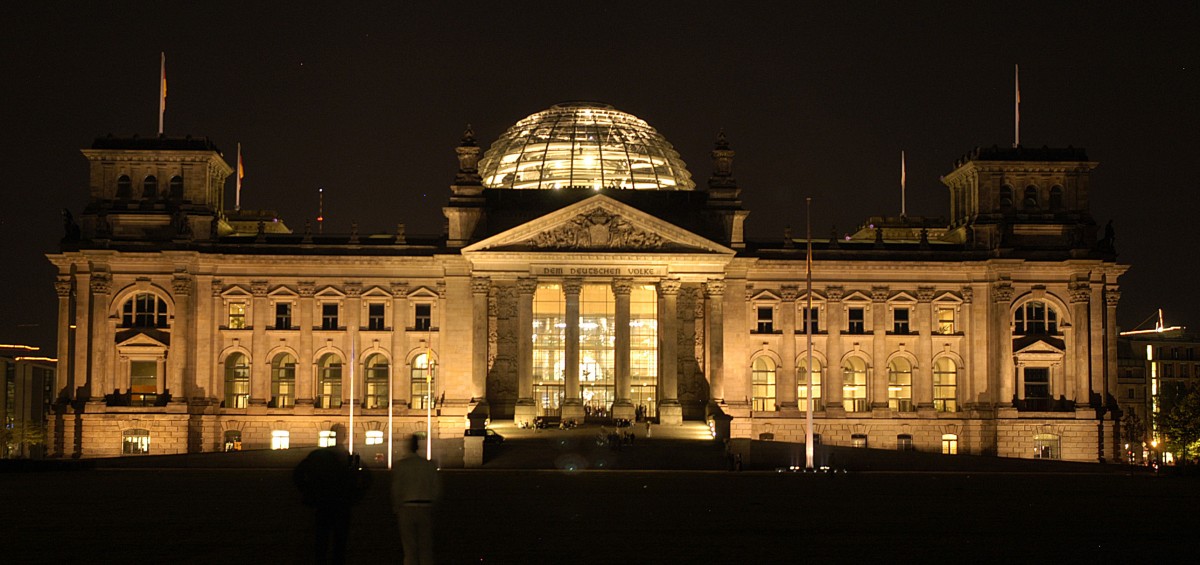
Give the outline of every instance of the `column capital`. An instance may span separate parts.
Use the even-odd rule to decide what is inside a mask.
[[[390,284],[390,290],[393,298],[406,298],[409,292],[409,283],[406,281],[392,281]]]
[[[665,278],[660,280],[658,286],[661,293],[665,295],[677,295],[681,286],[680,280],[676,278]]]
[[[443,299],[446,298],[447,290],[446,283],[443,281],[438,281],[435,286],[435,290],[439,297]]]
[[[472,294],[480,295],[478,294],[486,295],[489,293],[491,286],[490,278],[486,277],[471,277],[471,288]]]
[[[530,295],[536,292],[538,281],[536,277],[519,277],[517,280],[517,292],[522,295]]]
[[[936,292],[935,287],[929,286],[922,286],[918,288],[916,293],[918,302],[923,303],[927,303],[931,302]]]
[[[999,303],[1010,303],[1014,294],[1014,290],[1010,281],[1000,281],[993,284],[992,295],[994,302]]]
[[[1114,308],[1117,306],[1121,296],[1121,291],[1115,286],[1104,289],[1104,295],[1107,307]]]
[[[176,275],[172,280],[172,287],[173,293],[177,296],[188,296],[191,294],[192,286],[192,280],[190,276],[184,275]]]
[[[298,284],[298,293],[303,298],[310,298],[314,296],[315,292],[315,281],[300,281]]]
[[[111,289],[111,275],[105,272],[95,272],[91,274],[90,283],[90,288],[93,294],[108,294]]]
[[[887,300],[889,293],[889,287],[885,286],[873,286],[870,291],[872,302],[884,302]]]
[[[214,298],[220,296],[224,288],[224,284],[222,280],[214,278],[211,283],[211,293]]]
[[[266,297],[268,290],[268,281],[264,280],[258,280],[254,281],[251,281],[251,292],[254,297]]]
[[[707,297],[716,297],[723,296],[726,289],[726,282],[722,279],[710,279],[703,284],[704,291]]]
[[[562,287],[564,294],[578,296],[581,291],[582,283],[582,279],[578,277],[563,278]]]
[[[844,295],[844,287],[840,286],[828,286],[826,289],[826,300],[830,302],[841,302]]]
[[[961,290],[961,295],[964,303],[971,303],[973,300],[973,288],[969,286],[964,286]]]
[[[356,298],[360,296],[362,291],[362,285],[361,281],[345,281],[343,284],[344,292],[348,298]]]
[[[614,295],[625,296],[629,296],[631,292],[633,284],[631,278],[614,278],[612,282],[612,288]]]
[[[1082,281],[1069,282],[1068,291],[1071,303],[1087,303],[1090,299],[1091,290],[1088,282]]]
[[[72,286],[70,275],[58,275],[55,282],[55,288],[57,296],[62,297],[67,297],[70,295]]]
[[[785,302],[795,302],[800,293],[798,285],[782,285],[780,291],[781,299]]]

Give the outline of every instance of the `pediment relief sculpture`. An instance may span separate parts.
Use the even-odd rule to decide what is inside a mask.
[[[628,221],[603,209],[599,208],[577,215],[564,224],[548,231],[537,234],[530,242],[535,248],[606,249],[656,249],[668,244],[667,240],[657,234],[638,228]]]

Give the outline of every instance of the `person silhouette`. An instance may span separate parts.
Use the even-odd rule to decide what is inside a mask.
[[[370,484],[370,473],[362,465],[357,455],[352,455],[342,446],[315,449],[293,469],[293,481],[301,492],[303,504],[315,510],[314,555],[316,563],[344,563],[352,506],[362,498]]]
[[[395,464],[392,475],[392,488],[391,493],[393,509],[398,518],[405,565],[426,565],[434,563],[433,532],[433,509],[440,495],[440,480],[435,463],[419,456],[419,436],[413,435],[410,440],[410,451]]]

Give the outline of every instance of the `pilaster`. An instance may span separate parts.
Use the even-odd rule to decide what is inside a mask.
[[[709,378],[710,394],[712,401],[718,404],[724,403],[725,395],[724,330],[724,296],[726,288],[726,281],[719,279],[709,279],[703,286],[706,302],[707,310],[705,318],[707,323],[706,342],[705,346],[706,358],[705,368]]]
[[[518,398],[513,419],[528,426],[533,423],[536,416],[536,406],[533,396],[532,368],[533,360],[533,300],[537,285],[537,279],[533,277],[523,277],[517,279],[518,307],[518,328],[517,332],[518,342],[517,352],[518,382]]]
[[[613,417],[619,419],[628,419],[632,421],[635,417],[635,409],[631,400],[630,327],[630,297],[632,289],[632,278],[616,278],[612,282],[615,306],[614,364],[616,397],[613,407]]]
[[[565,343],[564,366],[565,396],[562,407],[562,419],[584,419],[584,411],[580,395],[579,370],[579,360],[580,350],[579,345],[580,335],[579,331],[581,279],[574,277],[564,279],[562,286],[565,298]]]
[[[836,418],[845,417],[845,408],[843,402],[843,396],[844,375],[842,369],[843,346],[841,336],[841,332],[843,325],[844,309],[842,301],[844,290],[842,286],[828,286],[826,290],[827,307],[826,311],[827,349],[826,353],[829,366],[825,374],[827,383],[823,385],[822,390],[825,396],[825,410],[827,418]]]
[[[682,423],[682,407],[678,400],[678,342],[679,322],[677,312],[677,301],[681,282],[677,279],[662,279],[658,286],[663,305],[659,323],[661,345],[660,350],[662,373],[660,377],[660,403],[658,412],[660,424],[667,425],[678,425]]]

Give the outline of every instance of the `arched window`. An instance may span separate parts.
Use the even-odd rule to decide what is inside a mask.
[[[1063,191],[1062,187],[1057,185],[1051,188],[1049,198],[1049,206],[1052,211],[1060,211],[1063,207]]]
[[[1023,208],[1027,210],[1038,209],[1038,190],[1036,186],[1030,185],[1025,188],[1023,203]]]
[[[889,378],[888,397],[889,409],[902,412],[909,412],[914,409],[912,399],[912,364],[906,359],[898,357],[889,362],[888,372]]]
[[[801,411],[807,411],[807,388],[809,372],[807,368],[807,355],[801,359],[797,369],[798,391],[797,397],[799,400],[798,406]],[[813,383],[812,389],[814,402],[812,408],[814,412],[824,410],[821,388],[822,367],[818,358],[814,357],[813,360],[813,371],[812,371]]]
[[[955,455],[958,453],[958,436],[955,434],[942,434],[942,454]]]
[[[1007,210],[1012,208],[1013,204],[1013,190],[1011,186],[1005,185],[1000,188],[999,195],[999,205],[1002,210]]]
[[[174,200],[182,200],[184,196],[184,186],[182,177],[178,175],[170,177],[169,184],[169,197]]]
[[[1034,437],[1034,458],[1041,459],[1058,459],[1061,457],[1060,436],[1053,434],[1036,434]]]
[[[122,432],[122,455],[142,455],[149,454],[150,442],[150,433],[148,429],[135,428],[133,429],[127,429]]]
[[[410,399],[411,407],[415,409],[426,409],[433,400],[433,391],[436,391],[436,361],[431,361],[426,353],[422,353],[414,358],[411,366],[410,381]]]
[[[1054,307],[1045,301],[1031,300],[1018,307],[1014,313],[1014,335],[1058,335],[1058,314]]]
[[[935,360],[933,372],[933,397],[935,410],[939,412],[957,412],[956,390],[957,376],[957,368],[955,362],[946,356]]]
[[[250,371],[248,360],[244,354],[234,352],[225,359],[225,397],[224,408],[246,408],[248,403],[250,383],[249,375]]]
[[[385,408],[388,404],[388,381],[389,369],[388,360],[381,354],[377,353],[369,356],[365,363],[365,408]]]
[[[336,354],[327,353],[318,360],[318,387],[316,403],[316,408],[340,408],[342,404],[342,361]]]
[[[131,180],[129,176],[125,175],[120,175],[117,180],[116,198],[121,199],[130,199],[132,196]]]
[[[165,301],[155,294],[147,292],[133,294],[124,304],[122,308],[122,319],[121,328],[167,328],[167,307]]]
[[[143,198],[156,198],[158,191],[158,183],[156,177],[152,175],[145,177],[143,184]]]
[[[290,353],[281,353],[272,360],[271,389],[272,398],[270,406],[278,408],[290,408],[294,406],[295,396],[295,373],[296,359]]]
[[[769,358],[760,356],[753,361],[752,366],[752,411],[775,411],[776,364]]]
[[[846,412],[864,412],[868,411],[866,368],[864,360],[858,357],[850,357],[843,363],[843,405]]]

